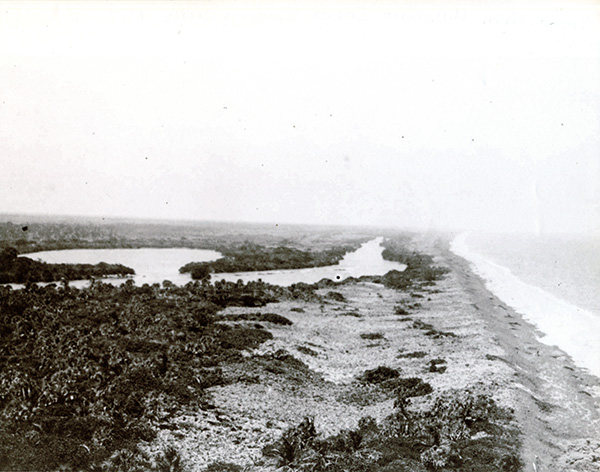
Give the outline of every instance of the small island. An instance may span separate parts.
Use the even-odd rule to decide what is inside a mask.
[[[335,265],[343,258],[345,254],[358,248],[360,244],[348,245],[320,251],[309,251],[283,246],[271,248],[251,243],[247,243],[235,248],[225,248],[220,250],[225,256],[213,262],[191,262],[180,268],[180,273],[190,273],[193,280],[200,280],[206,278],[212,273],[228,273],[241,272],[297,269]]]
[[[9,247],[3,249],[0,253],[0,283],[15,283],[20,284],[34,282],[48,282],[78,280],[107,277],[124,277],[136,274],[133,269],[120,264],[110,264],[102,262],[97,264],[52,264],[34,260],[27,257],[20,256],[16,248]]]

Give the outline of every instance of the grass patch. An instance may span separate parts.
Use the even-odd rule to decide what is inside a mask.
[[[427,353],[423,351],[413,351],[415,352],[405,353],[401,353],[397,355],[397,358],[422,358],[427,356]]]
[[[436,373],[443,373],[445,372],[447,368],[444,364],[447,362],[443,359],[437,358],[439,359],[433,359],[429,361],[429,369],[428,367],[429,372]]]
[[[305,346],[304,346],[298,345],[300,346],[296,346],[296,350],[304,354],[309,355],[313,357],[317,357],[318,355],[319,354],[315,351]]]
[[[412,327],[418,329],[425,331],[425,336],[430,336],[434,338],[451,337],[457,337],[455,333],[450,332],[442,331],[435,329],[432,324],[426,323],[419,320],[414,321]]]
[[[381,333],[363,333],[359,335],[362,339],[369,340],[375,340],[384,339],[384,335]]]
[[[293,325],[292,321],[280,315],[273,313],[245,313],[241,314],[231,314],[225,315],[221,318],[226,321],[255,321],[268,322],[279,325]]]
[[[353,317],[360,318],[363,316],[358,312],[344,312],[339,314],[341,316],[348,316]]]
[[[410,315],[410,311],[406,310],[405,306],[400,305],[396,305],[394,308],[394,311],[396,315],[402,316],[406,316]]]
[[[325,298],[335,301],[340,302],[347,302],[347,300],[345,296],[341,293],[334,291],[330,291],[326,294]]]
[[[286,430],[278,440],[262,449],[264,455],[276,458],[278,466],[294,471],[331,472],[381,472],[404,471],[417,472],[429,470],[480,472],[518,472],[522,466],[519,457],[519,437],[517,429],[511,424],[512,413],[498,408],[490,397],[462,391],[452,391],[436,396],[431,404],[424,409],[412,410],[410,401],[411,397],[432,394],[431,386],[417,378],[407,379],[396,379],[400,385],[397,390],[396,411],[380,423],[371,418],[363,418],[356,429],[345,430],[336,435],[323,438],[319,434],[313,418],[305,418],[299,425]]]
[[[400,372],[396,369],[384,366],[380,366],[374,369],[366,370],[359,378],[360,381],[367,383],[378,384],[389,380],[394,379],[400,376]]]

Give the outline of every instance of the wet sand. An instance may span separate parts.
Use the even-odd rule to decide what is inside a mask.
[[[506,354],[502,357],[514,371],[513,391],[515,396],[515,409],[523,435],[523,459],[527,470],[548,471],[561,471],[572,470],[591,471],[600,470],[600,380],[575,365],[570,357],[558,348],[537,341],[541,334],[534,326],[523,320],[522,316],[507,306],[485,288],[484,281],[472,273],[466,261],[442,249],[442,253],[448,260],[458,281],[486,324],[487,329],[494,334],[494,340]]]

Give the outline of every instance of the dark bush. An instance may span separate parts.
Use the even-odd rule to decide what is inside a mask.
[[[384,339],[384,335],[380,333],[363,333],[359,335],[362,339],[369,340],[373,340]]]
[[[406,353],[402,354],[402,353],[397,355],[397,358],[422,358],[428,355],[426,354],[428,353],[421,351],[413,351],[415,352]]]
[[[85,289],[65,287],[29,285],[23,290],[7,290],[0,287],[0,321],[2,341],[0,347],[0,468],[20,470],[57,470],[62,466],[79,470],[89,470],[102,463],[110,464],[110,470],[149,470],[135,448],[137,441],[152,439],[159,412],[172,410],[188,404],[200,407],[206,404],[204,389],[225,383],[219,364],[234,359],[241,349],[252,349],[273,336],[263,329],[214,323],[217,305],[212,304],[216,298],[224,305],[237,302],[239,294],[248,293],[262,299],[276,295],[271,286],[256,284],[190,285],[178,288],[172,284],[138,287],[131,283],[118,287],[98,282]],[[178,467],[177,457],[165,451],[164,458],[171,471]],[[270,318],[282,322],[275,314]]]
[[[343,294],[334,291],[330,291],[326,294],[326,298],[339,302],[345,302],[347,301]]]
[[[359,378],[359,380],[369,383],[381,383],[385,381],[399,377],[400,373],[397,369],[392,368],[384,366],[380,366],[374,369],[366,370]]]
[[[269,322],[274,324],[283,325],[293,325],[292,321],[280,315],[273,313],[244,313],[242,314],[230,314],[223,317],[224,320],[231,321],[256,321]]]
[[[399,397],[406,398],[422,396],[429,394],[433,392],[431,385],[419,378],[413,377],[415,378],[405,378],[395,379],[394,383],[396,387],[396,393]]]
[[[441,359],[433,359],[429,361],[429,372],[436,373],[443,373],[446,371],[447,367],[440,364],[445,364],[446,362],[445,360]]]

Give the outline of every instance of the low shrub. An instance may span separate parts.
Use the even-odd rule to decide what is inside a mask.
[[[303,346],[299,345],[301,346],[296,346],[296,349],[300,352],[304,354],[309,355],[314,357],[318,356],[318,353],[315,351],[305,346]]]
[[[429,372],[436,373],[443,373],[446,371],[447,367],[441,364],[446,364],[446,361],[443,359],[433,359],[429,361],[429,369],[428,367]]]
[[[372,418],[363,418],[356,429],[342,432],[327,438],[319,438],[312,419],[306,419],[298,426],[287,430],[277,441],[263,449],[263,454],[278,458],[278,466],[286,466],[288,470],[307,472],[369,472],[405,470],[413,471],[438,470],[469,472],[517,472],[522,466],[518,458],[519,439],[518,432],[510,423],[511,415],[498,407],[489,397],[460,391],[451,391],[437,397],[428,408],[410,410],[410,398],[431,393],[431,386],[419,378],[400,379],[399,404],[396,411],[379,425]],[[476,434],[483,431],[487,434]]]
[[[338,292],[332,291],[330,291],[326,294],[326,298],[334,301],[341,302],[347,302],[347,301],[346,297],[342,294]]]
[[[398,305],[394,307],[394,310],[396,315],[405,316],[409,315],[411,313],[407,311],[404,306]]]
[[[430,384],[419,378],[412,377],[410,378],[404,378],[394,379],[393,382],[395,386],[395,392],[398,397],[403,399],[427,395],[433,392],[433,389]]]
[[[164,410],[173,411],[186,405],[202,408],[206,403],[206,389],[226,382],[219,364],[240,358],[242,349],[253,349],[272,337],[268,331],[254,327],[224,325],[214,321],[219,306],[214,304],[215,298],[226,304],[237,302],[240,292],[262,297],[261,290],[268,291],[267,287],[223,284],[216,286],[193,284],[181,287],[170,284],[137,287],[131,282],[118,287],[98,282],[85,289],[31,285],[21,290],[0,290],[0,423],[0,468],[19,470],[57,470],[64,467],[79,470],[151,470],[135,447],[138,442],[152,440]],[[176,455],[166,450],[163,459],[168,462],[169,471],[178,468]]]
[[[451,337],[458,337],[455,333],[437,330],[431,324],[427,323],[418,320],[414,321],[412,327],[416,329],[420,329],[425,331],[425,336],[430,336],[434,338]]]
[[[204,468],[202,472],[241,472],[243,469],[239,465],[231,463],[221,462],[213,462]]]
[[[284,432],[279,440],[264,447],[262,452],[265,456],[277,458],[279,467],[284,466],[301,465],[301,460],[316,440],[317,434],[313,418],[305,417],[303,421],[297,426],[289,429]]]
[[[260,328],[239,326],[227,327],[223,326],[219,337],[220,341],[221,347],[225,349],[241,350],[248,349],[254,349],[264,342],[273,338],[273,336],[270,332]]]
[[[415,352],[405,353],[401,353],[397,355],[397,358],[422,358],[427,356],[427,353],[422,351],[413,351]]]
[[[396,369],[384,366],[380,366],[374,369],[366,370],[358,379],[364,382],[377,384],[392,379],[394,379],[400,376],[400,372]]]
[[[380,333],[363,333],[359,335],[362,339],[369,340],[373,340],[384,339],[384,335]]]
[[[223,316],[222,320],[223,319],[227,321],[254,321],[269,322],[274,324],[283,325],[293,325],[292,321],[280,315],[273,313],[243,313],[241,314],[230,314]]]

